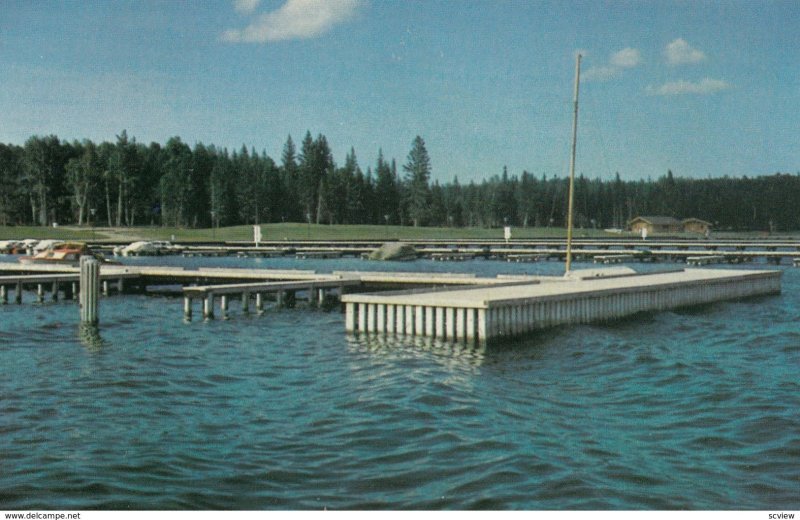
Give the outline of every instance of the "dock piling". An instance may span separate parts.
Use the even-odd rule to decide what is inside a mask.
[[[92,257],[88,256],[82,256],[80,262],[80,321],[85,324],[95,325],[99,322],[98,307],[100,280],[100,266],[98,261]]]
[[[225,320],[229,319],[228,312],[228,299],[227,295],[223,294],[220,298],[220,302],[221,314],[223,320]]]
[[[192,321],[192,298],[185,296],[184,299],[184,319],[189,322]]]
[[[214,320],[214,292],[209,292],[206,296],[204,300],[203,307],[203,316],[204,320]]]

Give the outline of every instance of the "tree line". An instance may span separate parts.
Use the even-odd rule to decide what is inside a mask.
[[[527,172],[512,176],[506,169],[479,182],[460,183],[457,177],[447,184],[431,180],[432,165],[423,139],[417,135],[402,166],[379,151],[375,162],[363,169],[352,147],[341,166],[335,162],[326,137],[307,132],[298,149],[290,135],[286,140],[279,162],[247,146],[233,151],[199,143],[191,147],[176,136],[164,143],[141,144],[122,130],[115,142],[63,141],[54,135],[30,137],[22,146],[0,143],[0,225],[47,225],[54,223],[83,225],[204,227],[283,222],[305,222],[323,224],[384,224],[414,226],[496,227],[506,225],[529,227],[563,227],[566,222],[568,179]],[[681,218],[694,217],[711,222],[718,229],[775,231],[800,229],[800,176],[780,173],[767,176],[695,179],[676,177],[670,171],[657,179],[622,181],[618,172],[611,181],[579,175],[575,189],[575,225],[585,228],[622,228],[636,215],[661,215]]]

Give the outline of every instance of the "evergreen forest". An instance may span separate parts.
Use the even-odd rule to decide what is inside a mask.
[[[493,172],[480,182],[459,183],[458,178],[443,184],[431,179],[432,165],[423,138],[416,136],[402,165],[378,152],[376,160],[363,167],[352,148],[341,165],[336,163],[325,135],[306,134],[299,146],[288,136],[279,161],[247,147],[232,151],[198,143],[191,147],[176,136],[163,143],[141,144],[122,130],[115,142],[63,141],[54,135],[30,137],[23,146],[0,143],[0,225],[40,225],[61,224],[125,226],[167,226],[200,228],[279,222],[305,222],[321,224],[369,224],[415,226],[496,227],[506,225],[529,227],[565,226],[568,179],[537,172]],[[611,179],[577,177],[575,189],[575,225],[585,228],[624,228],[627,221],[638,215],[661,215],[682,218],[695,217],[711,222],[717,230],[783,231],[800,229],[800,173],[698,179],[675,176],[669,170],[662,177],[623,182],[618,173]]]

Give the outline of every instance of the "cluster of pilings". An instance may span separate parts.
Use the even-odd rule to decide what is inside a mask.
[[[293,307],[297,299],[297,293],[305,293],[310,305],[325,305],[329,298],[335,294],[338,299],[343,294],[346,287],[361,285],[360,279],[345,279],[335,276],[302,281],[278,282],[267,282],[184,287],[183,291],[184,295],[184,320],[192,321],[194,299],[202,301],[203,318],[208,321],[215,318],[215,302],[219,297],[221,319],[228,319],[231,297],[240,299],[242,313],[249,313],[251,300],[255,299],[255,309],[258,314],[263,314],[265,299],[269,297],[275,301],[277,307]]]

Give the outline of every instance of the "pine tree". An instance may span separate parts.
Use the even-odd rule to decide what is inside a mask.
[[[397,185],[396,178],[390,166],[384,159],[382,150],[379,150],[375,173],[375,213],[373,223],[388,224],[400,224],[400,210],[399,189]]]
[[[297,160],[296,148],[291,136],[289,135],[282,151],[280,174],[284,192],[284,196],[281,200],[278,210],[281,221],[302,221],[299,197],[299,171]]]
[[[430,159],[424,141],[420,136],[416,136],[412,144],[412,148],[408,156],[407,161],[403,168],[406,173],[406,202],[410,218],[413,222],[415,227],[425,223],[429,216],[430,198],[430,189],[428,184],[431,171]]]

